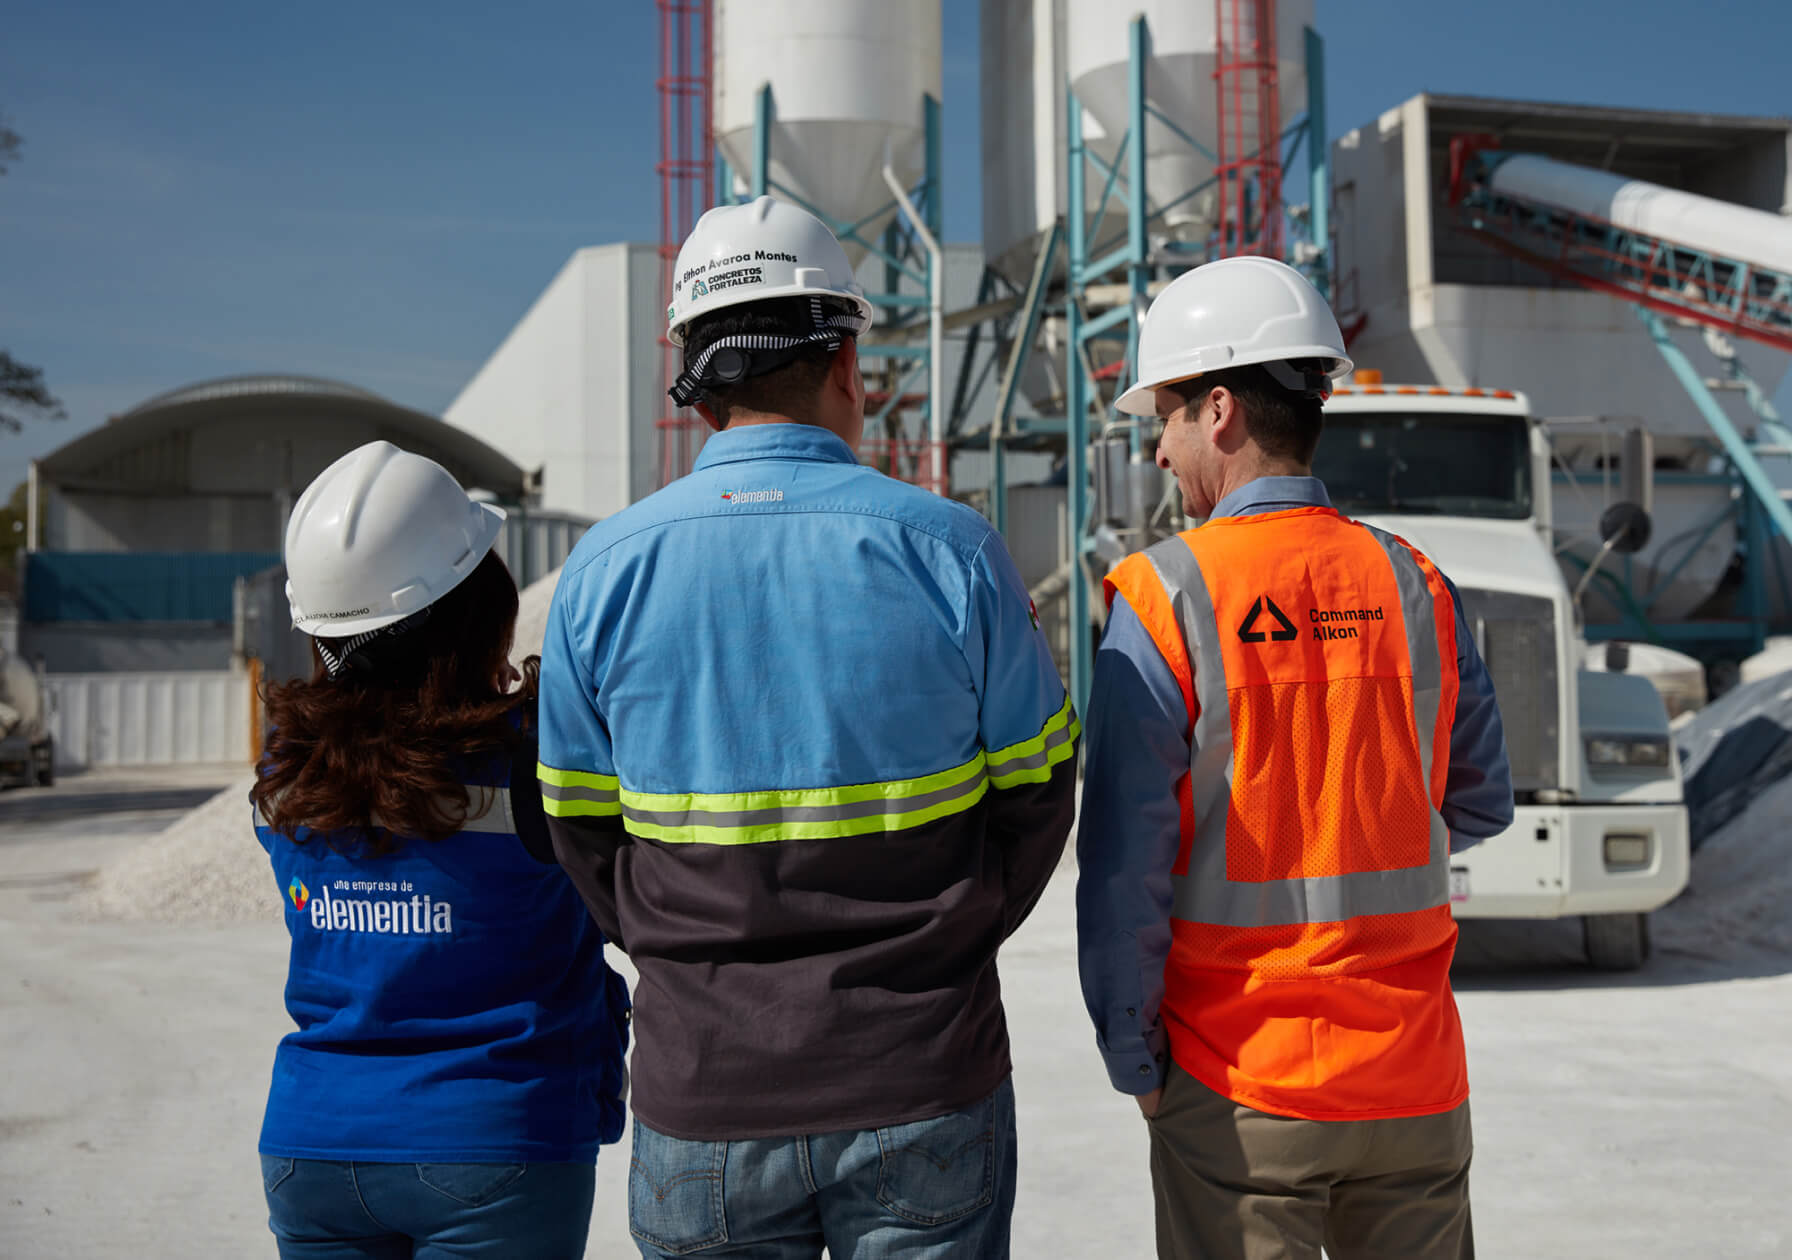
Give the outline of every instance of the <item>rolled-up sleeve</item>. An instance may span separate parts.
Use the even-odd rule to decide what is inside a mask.
[[[1164,991],[1164,970],[1171,943],[1171,873],[1180,845],[1182,824],[1177,784],[1189,773],[1188,717],[1179,686],[1142,623],[1121,596],[1116,596],[1095,662],[1085,735],[1085,783],[1077,842],[1079,970],[1083,995],[1112,1084],[1124,1094],[1144,1094],[1162,1085],[1167,1071],[1167,1038],[1159,1017]]]
[[[1451,852],[1462,851],[1505,830],[1514,818],[1514,797],[1504,731],[1494,689],[1457,590],[1447,579],[1455,609],[1459,688],[1450,739],[1450,762],[1440,814],[1449,828]]]

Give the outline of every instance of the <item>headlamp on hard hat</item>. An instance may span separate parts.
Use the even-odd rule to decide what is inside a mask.
[[[1324,401],[1329,398],[1333,390],[1331,376],[1312,359],[1297,362],[1281,361],[1266,361],[1260,365],[1279,386],[1302,397]]]

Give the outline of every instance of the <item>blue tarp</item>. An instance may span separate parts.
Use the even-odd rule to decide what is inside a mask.
[[[281,564],[279,553],[143,553],[35,552],[26,556],[24,619],[29,622],[82,621],[86,622],[231,621],[234,580]]]

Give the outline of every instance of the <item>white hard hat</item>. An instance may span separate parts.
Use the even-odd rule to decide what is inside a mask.
[[[437,601],[469,575],[491,549],[506,514],[500,507],[472,501],[446,468],[381,440],[363,445],[334,462],[307,487],[294,508],[285,535],[286,590],[294,627],[310,635],[344,639],[395,624]]]
[[[1292,360],[1320,360],[1324,377],[1336,380],[1353,370],[1336,319],[1324,299],[1297,270],[1281,262],[1255,255],[1209,262],[1174,279],[1151,301],[1138,338],[1137,382],[1114,402],[1118,411],[1139,416],[1155,416],[1154,390],[1213,371],[1253,364],[1266,365],[1281,384],[1299,391],[1304,376],[1282,366]]]
[[[845,299],[857,307],[864,328],[870,326],[874,313],[836,237],[817,217],[798,207],[764,195],[747,204],[714,207],[701,216],[680,249],[675,268],[673,300],[667,310],[669,342],[682,347],[690,320],[704,314],[765,299],[812,295]]]

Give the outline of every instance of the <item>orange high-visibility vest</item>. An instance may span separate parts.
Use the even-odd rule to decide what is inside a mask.
[[[1210,521],[1121,562],[1105,583],[1136,612],[1182,689],[1189,721],[1191,769],[1178,785],[1183,820],[1181,848],[1173,872],[1172,938],[1161,1008],[1174,1061],[1211,1088],[1253,1109],[1320,1121],[1420,1115],[1450,1110],[1468,1097],[1465,1050],[1448,974],[1457,934],[1449,906],[1449,836],[1441,815],[1457,689],[1454,606],[1442,576],[1422,554],[1396,537],[1347,520],[1330,508],[1311,507]]]

